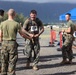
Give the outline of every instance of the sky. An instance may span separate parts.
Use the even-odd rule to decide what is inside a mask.
[[[28,2],[32,2],[41,3],[52,2],[56,2],[69,3],[76,3],[76,0],[0,0],[1,1],[19,1]]]

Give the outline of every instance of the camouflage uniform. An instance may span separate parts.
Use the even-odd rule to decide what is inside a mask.
[[[25,43],[25,53],[27,57],[27,63],[30,63],[31,62],[32,52],[33,51],[34,52],[33,63],[34,63],[33,66],[37,65],[37,64],[39,60],[39,56],[40,46],[39,41],[39,37],[35,37],[37,38],[33,38],[32,41],[31,41],[27,39],[24,40],[26,40]],[[41,21],[40,21],[37,17],[35,21],[30,20],[30,18],[28,19],[24,22],[23,28],[27,31],[32,34],[38,34],[39,33],[39,29],[43,27],[43,25]],[[36,31],[33,31],[33,29],[34,27]]]
[[[11,75],[16,75],[15,72],[16,63],[18,58],[17,45],[16,40],[16,36],[18,31],[21,30],[21,26],[16,22],[14,20],[10,21],[12,20],[7,20],[1,23],[1,27],[0,28],[3,33],[2,41],[3,39],[2,43],[1,56],[1,75],[8,75],[6,74]]]
[[[3,20],[3,17],[1,15],[0,18],[0,24]]]
[[[74,30],[74,25],[70,19],[67,23],[68,29],[70,27],[71,28],[71,32],[69,33],[64,33],[65,35],[65,40],[62,47],[62,52],[63,60],[66,60],[67,56],[69,60],[72,60],[73,57],[72,46],[74,38],[73,36]]]
[[[1,41],[0,43],[0,68],[1,66]],[[3,18],[0,14],[0,25],[3,20]]]

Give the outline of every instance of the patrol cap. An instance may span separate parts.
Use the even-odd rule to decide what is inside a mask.
[[[35,10],[31,10],[30,13],[37,14],[37,11]]]

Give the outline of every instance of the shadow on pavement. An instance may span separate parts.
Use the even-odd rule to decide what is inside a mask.
[[[38,62],[44,62],[54,60],[56,60],[62,56],[60,55],[50,55],[48,56],[40,56],[40,61]],[[63,66],[65,65],[62,65],[59,64],[61,63],[58,63],[54,64],[47,64],[39,65],[40,70],[41,69],[51,68],[58,67],[62,67]],[[24,58],[19,58],[17,64],[18,65],[22,64],[26,64],[26,57],[22,57]],[[24,66],[20,66],[22,67],[17,67],[16,70],[18,71],[28,69]],[[64,64],[66,65],[65,66],[75,65],[76,65],[76,62],[71,63],[73,64]]]
[[[31,66],[28,68],[25,67],[27,66],[21,66],[23,67],[18,67],[17,66],[16,71],[27,70],[31,70],[32,68],[32,66]]]
[[[53,68],[62,67],[63,66],[67,66],[76,65],[76,62],[74,62],[71,64],[60,65],[59,63],[54,64],[50,64],[46,65],[48,64],[42,65],[37,66],[40,68],[38,69],[45,69],[49,68],[47,69]],[[28,70],[32,69],[32,67],[31,65],[29,69],[27,68],[25,67],[27,66],[20,66],[22,67],[18,67],[17,66],[16,71],[24,70]],[[70,73],[55,73],[57,74],[50,74],[53,75],[64,75],[65,74],[65,75]],[[43,74],[46,75],[51,75],[49,74]],[[71,73],[73,73],[72,71]],[[26,64],[26,63],[25,62],[25,64]]]
[[[22,64],[26,64],[26,58],[25,57],[23,58],[18,58],[18,60],[17,65]]]
[[[60,73],[50,74],[39,74],[42,75],[73,75],[74,74],[75,75],[76,73],[76,71],[71,71],[73,72],[66,72],[62,73],[64,72]]]
[[[62,57],[62,54],[59,54],[55,55],[42,56],[39,57],[40,59],[39,63],[40,62],[44,62],[54,60],[56,60]],[[17,71],[23,70],[27,69],[28,70],[26,67],[27,66],[22,66],[26,64],[26,57],[21,57],[23,58],[18,58],[18,60],[17,65],[24,64],[22,65],[21,66],[16,68]],[[58,63],[54,64],[47,64],[39,65],[40,70],[41,69],[52,68],[57,67],[61,67],[65,65],[61,65]],[[55,75],[64,75],[65,74],[65,75],[70,73],[56,73],[58,74],[52,74]],[[18,52],[20,54],[22,54],[23,50],[24,49],[19,49]],[[76,62],[71,63],[73,64],[68,64],[65,66],[76,65]],[[44,47],[50,47],[48,46],[41,46]],[[44,74],[47,75],[53,75],[51,74]],[[75,56],[76,56],[76,54],[72,54]]]
[[[60,65],[60,63],[52,64],[40,65],[39,66],[40,69],[51,68],[52,68],[56,67],[54,68],[58,67],[67,66],[76,65],[76,62],[74,62],[71,64]]]
[[[56,60],[60,57],[62,57],[62,55],[51,55],[47,56],[40,56],[40,62],[42,62],[54,60],[56,59]]]
[[[62,58],[62,57],[61,53],[60,55],[54,55],[44,56],[40,56],[40,62],[50,61],[53,60],[57,60],[58,58]],[[72,58],[75,59],[76,54],[73,54],[74,57]]]

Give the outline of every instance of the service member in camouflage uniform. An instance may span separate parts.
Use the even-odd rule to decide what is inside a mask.
[[[14,21],[15,14],[16,14],[14,10],[15,9],[9,9],[8,14],[8,19],[5,21],[1,23],[0,32],[0,39],[2,42],[1,57],[1,75],[16,75],[15,72],[16,63],[18,58],[18,53],[17,48],[16,37],[18,31],[23,37],[31,39],[31,38],[24,34],[22,30],[23,30],[21,27],[21,26],[18,22]]]
[[[62,47],[62,53],[63,59],[61,63],[62,64],[66,64],[67,63],[71,64],[72,62],[73,57],[72,46],[74,38],[73,36],[74,30],[74,25],[72,21],[70,19],[71,14],[69,13],[68,13],[64,16],[66,17],[67,25],[67,30],[63,30],[65,36],[65,40]],[[67,60],[67,56],[69,60],[68,62]]]
[[[39,40],[39,36],[43,33],[44,29],[42,22],[37,18],[36,19],[37,14],[36,10],[31,10],[30,14],[30,18],[27,19],[24,23],[23,28],[27,31],[25,32],[28,36],[32,37],[32,41],[31,41],[27,39],[25,39],[25,51],[27,58],[27,62],[26,67],[29,67],[30,65],[32,54],[32,50],[34,52],[34,56],[33,59],[34,57],[33,62],[33,68],[34,70],[38,70],[37,64],[39,60],[39,55],[40,47]]]
[[[4,11],[3,9],[0,9],[0,23],[3,21]]]
[[[4,10],[3,9],[0,9],[0,25],[3,20],[4,12]],[[0,73],[1,71],[1,41],[0,43]]]

